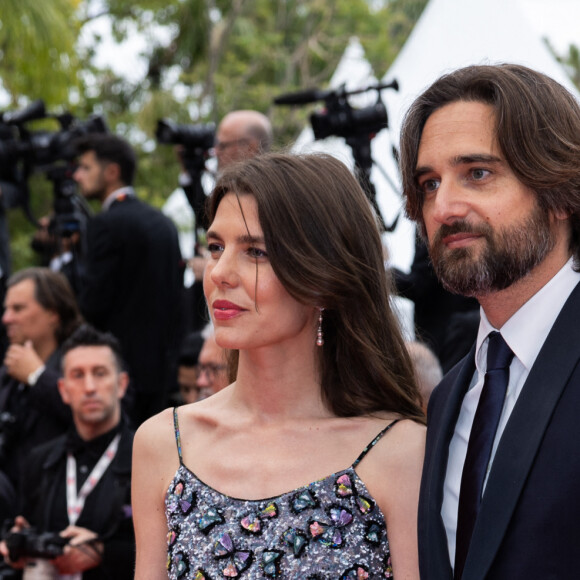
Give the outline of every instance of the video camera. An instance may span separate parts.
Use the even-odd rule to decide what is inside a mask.
[[[24,109],[16,112],[3,112],[0,117],[0,167],[5,168],[16,165],[19,160],[41,169],[60,160],[70,161],[75,159],[74,139],[90,133],[107,133],[107,128],[102,116],[93,116],[83,122],[78,121],[69,113],[58,115],[47,114],[44,102],[40,100],[36,100]],[[51,132],[47,131],[30,131],[26,129],[25,124],[32,121],[46,118],[56,118],[60,125],[60,131]]]
[[[159,119],[157,124],[156,137],[159,143],[164,144],[173,144],[182,145],[187,151],[205,153],[214,146],[215,134],[215,126],[213,123],[209,124],[179,125],[167,119]]]
[[[379,84],[347,92],[344,85],[335,90],[326,90],[312,89],[300,92],[282,95],[274,99],[275,105],[302,105],[320,101],[325,101],[325,110],[314,112],[309,116],[315,138],[319,140],[334,135],[346,138],[376,134],[381,130],[388,127],[388,117],[386,109],[380,97],[380,90],[390,88],[398,90],[398,82],[394,80],[389,84]],[[357,109],[352,107],[348,100],[349,96],[366,92],[376,90],[378,94],[376,103],[368,107]]]
[[[199,235],[197,231],[201,225],[205,225],[205,206],[206,198],[201,179],[210,150],[214,147],[215,137],[215,124],[211,123],[207,124],[179,125],[167,119],[158,119],[156,134],[157,141],[161,144],[173,144],[182,146],[179,154],[184,168],[192,182],[183,188],[189,203],[195,215],[196,221],[195,246],[197,247]]]
[[[54,208],[57,233],[63,236],[69,236],[80,229],[86,219],[88,209],[76,194],[76,185],[72,178],[75,167],[75,139],[88,134],[109,132],[102,116],[93,115],[83,122],[79,121],[70,113],[56,115],[47,113],[43,100],[37,100],[24,109],[14,112],[5,112],[0,114],[0,180],[16,190],[16,205],[22,206],[31,223],[37,223],[30,211],[27,181],[34,171],[43,172],[47,178],[53,182],[54,198]],[[26,125],[33,121],[50,118],[56,119],[60,127],[59,131],[29,130]]]
[[[25,528],[20,531],[10,531],[14,522],[10,520],[6,520],[4,524],[2,537],[5,542],[9,552],[9,557],[12,562],[16,561],[22,558],[30,558],[53,559],[63,554],[64,548],[68,543],[69,539],[65,538],[54,532],[49,532],[39,533],[33,528]]]
[[[352,150],[360,185],[367,194],[373,206],[384,231],[394,231],[399,217],[389,226],[386,225],[376,200],[376,190],[370,178],[373,161],[371,154],[371,141],[379,131],[388,127],[388,117],[386,108],[381,99],[381,89],[399,89],[398,82],[394,80],[389,83],[382,83],[351,91],[347,91],[344,85],[335,90],[324,90],[314,89],[282,95],[274,99],[275,105],[304,105],[323,100],[325,105],[324,110],[311,113],[310,119],[315,139],[320,140],[332,135],[343,137]],[[373,105],[357,109],[350,104],[348,97],[369,91],[377,91],[377,100]]]

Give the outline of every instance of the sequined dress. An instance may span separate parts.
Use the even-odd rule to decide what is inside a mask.
[[[245,500],[229,497],[204,484],[183,464],[177,412],[174,408],[174,425],[180,465],[166,493],[165,510],[168,526],[168,577],[172,580],[217,580],[227,578],[239,578],[250,580],[277,578],[292,580],[356,580],[393,578],[389,547],[384,516],[355,471],[356,466],[396,421],[379,433],[350,467],[308,485],[272,498],[260,500]]]

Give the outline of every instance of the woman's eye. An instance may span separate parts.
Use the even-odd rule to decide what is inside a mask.
[[[209,243],[208,246],[208,251],[212,254],[218,253],[222,251],[224,247],[220,244],[213,242],[215,243]]]
[[[248,249],[248,253],[251,257],[256,259],[260,258],[267,257],[267,255],[266,251],[259,248],[252,247]]]

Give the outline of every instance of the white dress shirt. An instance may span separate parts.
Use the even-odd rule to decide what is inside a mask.
[[[564,267],[541,289],[516,312],[501,328],[501,334],[514,354],[510,369],[508,388],[495,438],[484,484],[484,488],[500,439],[524,384],[539,352],[565,302],[580,279],[580,273],[574,271],[572,258]],[[483,386],[488,344],[487,337],[494,329],[482,309],[476,347],[476,371],[463,401],[449,449],[449,455],[444,486],[444,494],[441,513],[446,530],[450,560],[453,568],[455,560],[457,520],[461,479],[471,428]]]

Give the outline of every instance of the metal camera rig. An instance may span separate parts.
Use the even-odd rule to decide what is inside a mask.
[[[41,172],[52,182],[54,198],[53,203],[56,237],[61,238],[69,237],[78,232],[82,234],[91,211],[83,198],[77,194],[76,184],[72,178],[75,168],[76,149],[75,140],[83,135],[108,132],[104,119],[99,116],[93,116],[82,123],[69,113],[57,115],[47,113],[43,100],[37,100],[24,109],[14,112],[5,112],[0,114],[0,181],[4,187],[11,191],[14,206],[21,206],[29,221],[38,227],[38,222],[31,212],[28,180],[33,172]],[[31,131],[27,126],[29,122],[49,118],[56,119],[59,125],[59,131]]]
[[[358,180],[372,204],[383,230],[389,232],[394,230],[398,220],[398,216],[390,226],[386,225],[376,199],[376,189],[370,178],[373,162],[371,152],[371,142],[378,132],[388,127],[388,117],[386,108],[381,99],[381,90],[386,89],[398,90],[398,82],[394,79],[391,83],[373,85],[360,89],[347,91],[344,85],[335,90],[324,90],[314,89],[282,95],[274,99],[275,105],[304,105],[324,100],[324,110],[310,113],[310,121],[315,139],[320,140],[332,135],[342,137],[352,150]],[[373,105],[363,108],[354,108],[349,102],[348,97],[368,91],[377,91],[377,100]]]
[[[205,163],[209,156],[210,150],[214,147],[215,137],[215,124],[179,125],[167,119],[158,119],[156,134],[157,141],[161,144],[172,144],[180,146],[179,155],[184,168],[192,182],[183,188],[189,203],[194,213],[196,224],[195,233],[194,252],[197,252],[199,234],[198,230],[206,225],[205,207],[206,197],[202,184],[202,174],[206,168]]]

